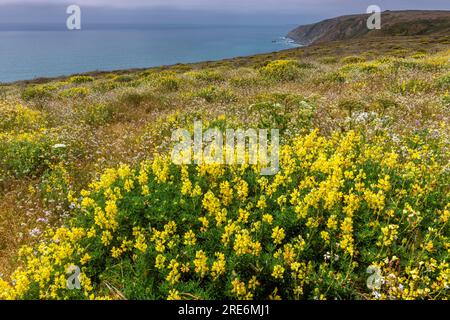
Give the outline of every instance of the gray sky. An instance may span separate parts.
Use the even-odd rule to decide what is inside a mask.
[[[68,0],[0,0],[0,23],[58,23],[66,20],[65,9],[66,4],[77,4],[81,6],[83,15],[84,23],[220,23],[279,24],[297,24],[308,23],[345,14],[358,13],[363,13],[369,5],[377,4],[384,10],[415,9],[442,10],[450,10],[450,0],[307,0]]]

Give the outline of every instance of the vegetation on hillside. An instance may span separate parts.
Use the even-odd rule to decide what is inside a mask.
[[[450,36],[432,36],[348,41],[224,61],[79,76],[1,85],[0,90],[0,274],[0,299],[449,299],[450,173],[449,122],[450,107]],[[273,176],[260,176],[258,166],[176,165],[170,161],[172,131],[182,127],[191,130],[195,120],[201,120],[206,128],[279,128],[281,133],[280,172]],[[69,290],[66,282],[70,266],[80,266],[81,290]],[[380,270],[381,288],[369,289],[367,270]]]
[[[359,14],[343,16],[325,20],[308,25],[300,26],[289,32],[288,37],[303,45],[315,44],[359,38],[381,37],[402,36],[443,36],[450,33],[450,11],[440,10],[408,10],[404,11],[385,11],[381,13],[382,29],[367,29],[367,20],[370,14]]]

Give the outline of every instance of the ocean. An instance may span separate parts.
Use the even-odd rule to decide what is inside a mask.
[[[284,37],[296,25],[270,26],[239,26],[161,25],[133,26],[90,26],[78,31],[69,31],[59,26],[15,26],[1,25],[0,30],[0,82],[9,82],[32,79],[39,77],[52,77],[99,70],[106,71],[133,68],[142,68],[155,66],[215,60],[278,51],[295,47],[296,45]]]

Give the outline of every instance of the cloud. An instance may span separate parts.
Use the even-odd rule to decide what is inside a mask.
[[[332,5],[337,2],[333,0],[323,0],[319,2],[312,0],[146,0],[56,0],[0,0],[0,4],[23,4],[34,5],[55,4],[59,5],[63,3],[68,4],[77,4],[81,6],[92,7],[127,8],[133,9],[140,8],[172,8],[176,10],[217,11],[268,11],[273,10],[284,11],[305,9],[309,10],[315,7],[319,7],[327,4]]]
[[[426,1],[420,0],[0,0],[0,4],[59,4],[63,3],[70,4],[78,4],[81,6],[90,6],[118,8],[171,8],[179,10],[198,10],[205,11],[209,10],[222,11],[270,11],[275,10],[278,12],[315,12],[330,12],[334,11],[341,12],[345,11],[354,12],[358,12],[365,11],[361,9],[373,4],[377,4],[387,9],[450,9],[450,0],[430,0]]]
[[[234,24],[286,24],[309,23],[346,14],[365,13],[368,6],[376,3],[384,10],[417,9],[433,9],[450,10],[450,0],[299,0],[0,0],[0,23],[59,23],[66,18],[65,7],[70,4],[79,4],[82,8],[85,23],[192,23],[199,24],[203,23]]]

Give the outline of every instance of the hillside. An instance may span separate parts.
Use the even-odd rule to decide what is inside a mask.
[[[369,14],[353,15],[343,16],[322,21],[317,23],[301,26],[291,31],[288,35],[288,37],[303,45],[317,44],[326,42],[365,37],[394,36],[440,35],[450,34],[450,11],[386,11],[382,13],[382,30],[369,30],[366,25]]]

